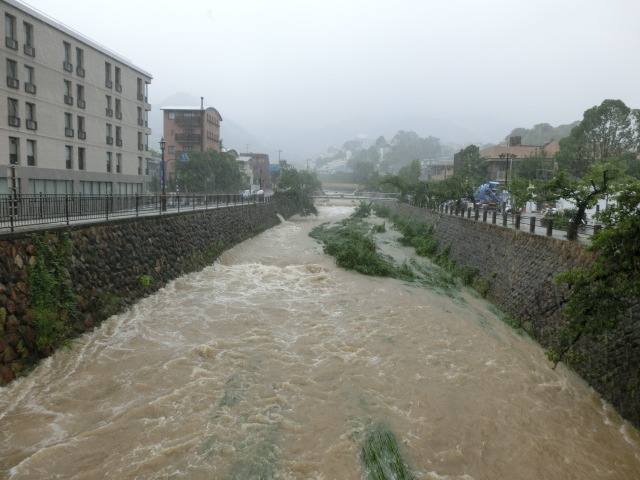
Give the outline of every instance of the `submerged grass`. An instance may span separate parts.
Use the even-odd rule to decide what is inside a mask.
[[[326,223],[315,228],[310,232],[310,236],[324,243],[323,251],[334,257],[337,265],[343,268],[354,270],[366,275],[397,278],[412,280],[413,274],[412,269],[405,265],[397,266],[389,256],[381,254],[378,250],[375,239],[372,233],[372,227],[360,217],[352,216],[333,225]]]
[[[361,457],[365,467],[368,480],[413,480],[413,476],[406,461],[402,456],[399,450],[397,443],[393,434],[386,426],[380,425],[376,425],[367,432],[363,447],[362,446]]]

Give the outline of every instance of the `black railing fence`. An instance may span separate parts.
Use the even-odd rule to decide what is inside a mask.
[[[103,195],[72,194],[54,195],[39,194],[33,195],[23,195],[5,194],[0,196],[0,231],[14,231],[19,227],[49,224],[68,224],[79,221],[106,220],[117,217],[134,217],[144,215],[159,215],[191,210],[237,206],[251,203],[272,201],[270,196],[256,195],[248,197],[238,194],[228,194],[194,195],[187,194],[155,195],[125,195],[121,194]]]
[[[552,218],[547,218],[542,214],[515,212],[511,213],[503,212],[493,209],[488,209],[479,207],[463,206],[459,207],[454,204],[442,205],[432,210],[447,214],[483,222],[490,223],[520,230],[527,229],[530,233],[534,233],[551,237],[559,233],[565,236],[569,233],[569,225],[562,226]],[[601,225],[592,223],[578,225],[575,234],[590,236],[601,229]],[[412,206],[423,208],[430,208],[409,200],[406,203]]]

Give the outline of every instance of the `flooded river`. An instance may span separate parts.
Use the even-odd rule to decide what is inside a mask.
[[[583,382],[561,365],[554,371],[540,346],[501,323],[499,311],[465,289],[452,296],[394,279],[372,278],[338,268],[308,233],[313,226],[350,215],[352,207],[324,205],[318,218],[296,217],[224,253],[213,266],[178,279],[82,338],[78,343],[46,360],[29,376],[0,390],[0,479],[38,479],[365,479],[360,453],[368,427],[381,423],[391,429],[416,479],[459,480],[640,479],[640,436]],[[398,252],[389,232],[386,248]]]

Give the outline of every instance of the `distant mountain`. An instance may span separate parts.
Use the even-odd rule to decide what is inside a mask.
[[[243,153],[249,151],[270,154],[272,163],[277,163],[280,150],[283,158],[297,167],[306,167],[307,161],[325,152],[331,147],[340,147],[347,141],[364,134],[375,141],[381,135],[390,140],[401,130],[414,132],[424,138],[431,136],[438,138],[442,144],[467,145],[471,143],[483,145],[492,140],[497,142],[514,127],[503,122],[486,119],[471,127],[443,118],[434,118],[415,116],[349,119],[337,121],[321,128],[307,129],[303,126],[289,125],[285,126],[269,125],[262,129],[262,136],[255,135],[220,112],[223,118],[221,126],[221,136],[224,147]],[[202,104],[200,98],[184,92],[179,92],[160,102],[155,102],[149,116],[150,126],[153,132],[150,138],[150,147],[157,150],[162,133],[162,107],[173,106],[198,107]],[[205,99],[204,106],[209,106]]]

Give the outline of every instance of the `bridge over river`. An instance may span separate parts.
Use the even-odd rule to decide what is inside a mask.
[[[561,365],[553,370],[540,346],[506,326],[493,306],[463,288],[446,292],[393,279],[368,277],[338,268],[307,233],[315,226],[347,217],[354,209],[349,201],[321,203],[319,217],[295,217],[225,252],[214,265],[177,279],[46,360],[29,375],[0,390],[0,478],[11,479],[63,478],[68,479],[366,479],[360,456],[365,434],[372,425],[383,424],[392,431],[415,478],[439,480],[590,479],[630,480],[640,478],[640,435],[580,379]],[[387,252],[399,260],[411,254],[396,243],[393,230],[388,229],[382,240]]]

